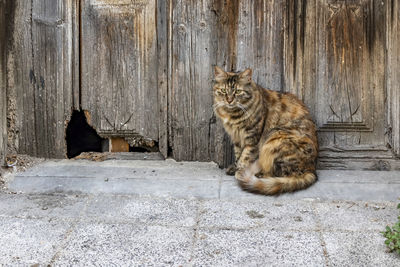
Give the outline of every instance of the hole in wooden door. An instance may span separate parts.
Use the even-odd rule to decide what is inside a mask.
[[[152,141],[152,142],[149,146],[149,144],[142,143],[144,144],[137,144],[132,146],[131,144],[129,147],[129,152],[159,152],[158,142],[154,141]]]
[[[97,133],[95,129],[88,124],[86,117],[83,111],[74,110],[71,117],[66,130],[67,153],[67,157],[70,158],[77,156],[83,152],[103,152],[102,145],[107,140],[100,137]]]

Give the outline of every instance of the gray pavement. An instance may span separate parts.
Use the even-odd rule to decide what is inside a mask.
[[[400,195],[400,172],[348,171],[319,171],[319,182],[307,190],[275,197],[262,196],[242,191],[232,177],[226,175],[212,163],[140,160],[142,161],[110,160],[102,162],[92,162],[84,160],[62,160],[45,162],[12,177],[7,184],[8,189],[0,193],[0,265],[11,266],[235,266],[400,266],[400,257],[387,252],[381,232],[387,224],[394,224],[399,213],[396,208]]]

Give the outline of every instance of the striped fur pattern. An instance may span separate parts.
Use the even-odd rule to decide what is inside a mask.
[[[315,165],[318,152],[318,146],[316,132],[316,128],[306,107],[297,97],[289,93],[281,93],[263,88],[252,82],[252,69],[247,69],[241,73],[226,72],[215,66],[215,83],[213,87],[214,103],[214,111],[221,120],[234,145],[236,163],[227,169],[227,174],[234,175],[240,183],[244,189],[268,195],[273,195],[287,192],[291,192],[309,187],[317,180]]]

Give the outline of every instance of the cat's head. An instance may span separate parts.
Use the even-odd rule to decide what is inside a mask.
[[[252,97],[254,92],[252,85],[252,70],[249,68],[241,72],[236,73],[230,72],[226,72],[217,66],[215,66],[215,83],[213,87],[213,92],[215,103],[216,105],[225,107],[226,108],[239,108],[249,101]]]

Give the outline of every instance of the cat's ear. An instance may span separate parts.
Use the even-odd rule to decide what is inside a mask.
[[[227,76],[227,73],[223,70],[217,66],[216,65],[214,69],[215,75],[215,79],[218,83],[219,82],[226,80]]]
[[[240,80],[241,82],[250,83],[252,80],[252,70],[249,68],[248,68],[239,74]]]

